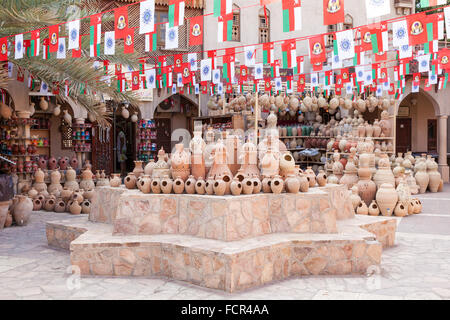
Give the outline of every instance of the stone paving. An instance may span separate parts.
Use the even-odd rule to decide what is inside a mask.
[[[40,212],[33,213],[31,222],[25,227],[14,227],[0,230],[0,299],[240,299],[377,299],[450,299],[450,185],[445,185],[443,193],[419,195],[423,203],[423,213],[402,219],[398,218],[398,230],[395,246],[384,250],[381,267],[370,271],[371,275],[363,276],[310,276],[299,279],[285,280],[254,289],[232,294],[200,287],[172,280],[150,278],[104,277],[80,277],[71,274],[69,252],[48,247],[45,232],[45,223],[49,221],[70,218],[67,214]]]

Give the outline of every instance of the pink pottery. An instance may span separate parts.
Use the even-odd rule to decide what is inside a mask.
[[[196,193],[201,195],[205,194],[205,182],[203,178],[203,177],[200,176],[196,182],[195,187],[195,191]]]
[[[394,212],[398,199],[398,195],[394,187],[390,184],[385,183],[381,185],[376,194],[376,199],[381,212],[383,216],[391,216]]]
[[[232,195],[237,196],[241,194],[242,192],[242,185],[238,178],[234,178],[232,182],[231,183],[230,188]]]
[[[14,207],[13,218],[17,225],[22,226],[27,224],[30,216],[33,209],[33,203],[31,199],[25,196],[18,195],[17,198],[18,198],[18,202],[16,203]]]

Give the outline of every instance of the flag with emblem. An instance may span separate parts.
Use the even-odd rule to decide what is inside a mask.
[[[128,27],[128,6],[123,6],[125,7],[120,7],[114,10],[115,30],[115,38],[117,39],[121,39],[125,38],[127,33]]]
[[[69,42],[68,40],[67,48],[70,50],[74,49],[78,49],[80,45],[79,41],[80,33],[79,35],[80,25],[80,20],[74,20],[76,21],[71,21],[67,24],[68,32],[68,36]]]
[[[229,82],[233,82],[234,78],[235,62],[235,56],[232,54],[231,54],[223,57],[223,77]]]
[[[124,54],[130,54],[134,52],[134,29],[128,29],[125,35],[124,44]]]
[[[438,53],[438,60],[440,68],[445,70],[449,70],[450,68],[450,49],[446,48],[442,48]]]
[[[265,80],[264,78],[265,86],[265,92],[271,92],[272,88],[271,78],[270,80],[270,78],[266,78]]]
[[[115,53],[115,31],[108,31],[110,32],[105,32],[104,52],[105,55],[114,55]]]
[[[240,77],[239,81],[241,85],[242,84],[248,80],[248,67],[244,65],[241,65],[240,68]]]
[[[320,36],[316,36],[309,39],[309,55],[311,64],[321,63],[322,62],[326,61],[326,55],[324,39],[323,35],[318,35]]]
[[[265,64],[269,64],[273,63],[274,59],[274,44],[271,42],[267,43],[264,43],[263,46],[263,63]]]
[[[423,55],[417,56],[416,60],[418,61],[418,71],[421,72],[428,72],[430,69],[430,55],[428,54]]]
[[[302,15],[301,0],[282,0],[283,20],[283,32],[288,32],[297,30],[301,30],[302,26]]]
[[[6,37],[2,37],[4,38],[0,38],[0,62],[3,61],[8,61],[8,38]]]
[[[155,69],[145,70],[145,75],[147,86],[148,89],[152,89],[156,88],[156,71]]]
[[[155,4],[154,0],[147,0],[145,1],[141,1],[140,4],[140,13],[139,30],[139,34],[146,34],[153,33],[155,30],[154,26],[155,18]]]
[[[202,60],[201,61],[201,70],[200,68],[201,76],[201,81],[211,81],[212,67],[212,59],[210,58]]]
[[[180,73],[182,72],[183,56],[182,54],[178,54],[174,56],[174,72],[176,73]]]
[[[400,47],[405,45],[409,45],[409,36],[407,23],[406,19],[404,19],[399,21],[393,22],[392,27],[393,37],[393,41],[392,43],[394,47]]]
[[[197,63],[197,53],[192,53],[188,54],[188,61],[190,65],[190,69],[193,73],[194,72],[198,70]]]
[[[58,43],[59,41],[57,54],[56,58],[59,59],[65,59],[66,57],[66,38],[60,37]]]
[[[339,56],[339,59],[343,60],[353,58],[355,55],[355,51],[353,31],[352,29],[344,31],[338,32],[334,35],[336,35],[336,40],[334,43],[334,54]]]
[[[46,83],[43,81],[41,81],[40,93],[44,95],[47,95],[48,93],[48,88],[49,90],[47,83]]]
[[[99,56],[100,52],[101,40],[101,24],[102,18],[101,14],[97,14],[90,17],[90,57],[95,57]]]
[[[296,65],[294,68],[294,74],[303,74],[304,72],[304,56],[297,56],[296,59],[297,60]]]
[[[311,73],[311,78],[310,82],[311,84],[311,88],[314,88],[318,86],[318,74],[316,73]]]
[[[53,25],[48,28],[49,36],[49,51],[50,53],[54,53],[58,51],[58,47],[59,31],[59,25]]]
[[[203,43],[203,16],[201,15],[191,18],[189,23],[190,27],[189,40],[189,45],[191,46],[202,45]]]
[[[306,82],[306,78],[304,74],[300,74],[297,83],[297,92],[303,92],[305,90]]]
[[[216,17],[226,15],[232,12],[232,0],[214,0],[213,7],[213,16]]]
[[[212,70],[212,82],[215,84],[217,84],[221,82],[221,76],[220,69],[216,69]]]
[[[255,70],[254,78],[257,80],[259,80],[263,78],[263,64],[261,63],[257,64],[255,66],[254,72]]]
[[[244,48],[245,61],[245,65],[249,67],[251,67],[255,65],[256,61],[256,51],[255,46],[248,46]]]
[[[227,41],[232,41],[232,37],[233,19],[233,13],[231,13],[226,15],[220,16],[218,18],[218,41],[219,43]]]
[[[344,8],[344,0],[339,0],[341,1],[335,0],[323,0],[323,17],[324,25],[332,25],[342,23],[344,23],[344,15],[345,17]]]
[[[178,48],[178,27],[176,26],[171,28],[166,28],[165,37],[165,49],[173,49]]]
[[[22,59],[24,55],[24,47],[23,34],[17,34],[19,35],[15,35],[15,53],[14,58],[17,59]]]
[[[390,0],[365,0],[366,6],[366,14],[368,19],[390,14],[391,5]]]
[[[40,30],[35,30],[31,32],[31,36],[30,55],[34,57],[35,57],[39,56],[40,52]]]
[[[424,13],[412,15],[407,17],[408,28],[409,32],[409,43],[411,46],[423,44],[428,41],[428,34],[426,30],[426,23],[427,19]]]
[[[185,6],[185,1],[183,0],[169,0],[169,11],[168,13],[169,27],[180,26],[184,24]]]
[[[192,76],[190,68],[190,64],[188,63],[183,63],[182,68],[183,84],[189,84],[192,80]]]

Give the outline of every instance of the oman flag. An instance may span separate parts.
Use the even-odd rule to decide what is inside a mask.
[[[169,0],[169,13],[168,11],[169,27],[171,28],[175,26],[178,26],[183,25],[184,21],[185,4],[185,0]]]
[[[388,51],[388,33],[387,22],[383,22],[380,24],[380,28],[376,28],[372,31],[371,36],[372,52],[376,54],[380,52],[384,52]]]
[[[227,82],[233,82],[234,78],[235,68],[235,56],[234,54],[230,54],[223,57],[223,77],[229,81]]]
[[[324,25],[332,25],[345,22],[344,21],[344,0],[323,0],[323,15]]]
[[[302,25],[301,2],[300,0],[282,0],[283,20],[283,32],[288,32],[297,30],[301,30]]]
[[[320,36],[316,36],[309,39],[309,46],[310,60],[312,64],[320,63],[326,61],[327,59],[326,55],[324,39],[323,35],[318,35]]]
[[[274,61],[274,45],[271,41],[270,43],[264,43],[263,46],[263,63],[266,64],[272,64]]]
[[[228,15],[226,14],[232,13],[232,0],[214,0],[214,8],[213,13],[214,17],[218,17],[224,15]]]
[[[157,33],[156,31],[154,32],[145,34],[145,52],[152,52],[157,50]]]
[[[427,42],[428,37],[427,33],[425,29],[427,20],[426,15],[423,13],[414,15],[407,17],[408,28],[409,36],[409,43],[411,46],[423,44],[423,43]]]
[[[101,26],[102,18],[101,14],[97,14],[90,17],[90,57],[96,57],[100,54],[101,38]]]
[[[221,16],[218,17],[218,41],[219,43],[232,40],[232,36],[233,18],[233,13],[229,13],[229,14]]]
[[[296,44],[295,40],[286,40],[282,45],[283,69],[284,68],[292,68],[296,66]]]
[[[444,5],[448,2],[445,0],[420,0],[420,7],[423,8],[431,7],[435,6]]]
[[[30,50],[31,56],[35,57],[39,56],[40,50],[40,30],[35,30],[31,32],[31,41]]]

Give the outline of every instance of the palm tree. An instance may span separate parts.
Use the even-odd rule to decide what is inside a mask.
[[[93,67],[94,59],[89,57],[89,36],[83,36],[82,41],[82,53],[81,58],[72,58],[69,53],[66,59],[56,59],[52,56],[49,60],[45,60],[41,57],[26,57],[18,60],[14,59],[14,54],[10,52],[9,61],[31,73],[35,77],[50,85],[56,82],[60,87],[58,99],[62,101],[68,101],[64,94],[64,86],[67,79],[69,81],[70,98],[76,101],[95,117],[99,123],[106,124],[109,116],[101,112],[100,96],[105,95],[116,101],[126,101],[135,107],[137,103],[136,97],[133,93],[117,92],[114,82],[110,87],[105,81],[101,81],[105,74],[102,67],[97,69]],[[0,0],[0,37],[3,37],[30,31],[73,20],[100,12],[101,8],[101,2],[96,0]],[[116,45],[116,54],[112,56],[105,56],[99,55],[98,60],[108,60],[112,63],[118,63],[136,68],[138,64],[138,54],[123,54],[123,43],[118,41]],[[8,80],[6,68],[2,67],[0,71],[0,87],[6,87]],[[103,22],[111,24],[113,13],[107,13],[102,16]],[[41,42],[48,37],[48,31],[44,29],[41,33]],[[60,36],[67,36],[67,30],[64,26],[60,28]],[[30,33],[25,33],[24,39],[30,38]],[[11,39],[8,47],[13,47]]]

